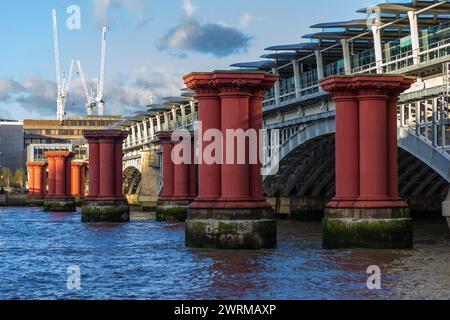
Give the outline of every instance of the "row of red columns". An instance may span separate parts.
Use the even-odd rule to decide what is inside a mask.
[[[222,146],[223,164],[208,164],[203,161],[199,163],[198,181],[199,187],[198,196],[190,208],[219,208],[266,207],[271,206],[264,200],[262,188],[261,163],[249,164],[249,146],[247,141],[246,148],[246,157],[244,165],[237,162],[238,158],[237,146],[234,147],[234,155],[227,154],[227,141],[226,137],[227,131],[241,129],[245,132],[249,129],[255,129],[259,141],[259,134],[262,127],[262,104],[265,91],[271,88],[277,79],[277,76],[270,76],[263,73],[247,72],[215,72],[211,73],[194,73],[184,78],[187,87],[195,91],[199,102],[199,121],[201,125],[201,134],[211,129],[219,130],[224,137]],[[212,143],[202,138],[200,144],[201,153]]]
[[[413,84],[413,79],[407,79],[401,76],[380,76],[375,79],[369,76],[356,76],[352,77],[336,77],[324,80],[321,84],[325,91],[331,92],[336,105],[336,196],[328,206],[332,208],[368,208],[391,207],[405,207],[406,203],[399,198],[398,191],[397,127],[397,105],[399,95]]]
[[[129,133],[115,130],[100,130],[98,131],[89,131],[83,132],[84,137],[88,140],[89,146],[89,194],[88,199],[93,201],[98,200],[109,201],[124,200],[122,188],[122,169],[123,147],[123,141]]]
[[[172,160],[172,154],[175,146],[184,142],[172,141],[172,132],[159,132],[157,136],[161,143],[162,147],[163,175],[163,190],[158,200],[165,202],[176,201],[182,202],[185,201],[191,201],[197,196],[197,165],[195,164],[192,143],[189,144],[192,148],[182,148],[183,152],[189,149],[191,154],[189,155],[190,161],[187,163],[174,163]],[[184,158],[184,154],[179,154],[180,157]]]
[[[48,152],[45,155],[49,162],[31,162],[27,163],[29,182],[29,196],[32,198],[44,198],[46,197],[55,198],[72,196],[78,198],[84,197],[85,193],[85,172],[86,164],[82,162],[71,162],[73,154],[69,152]],[[48,179],[47,176],[47,167],[48,169]],[[47,189],[47,180],[48,182],[48,192]]]

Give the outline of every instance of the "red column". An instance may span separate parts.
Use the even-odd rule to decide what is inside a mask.
[[[115,150],[114,141],[107,139],[100,139],[100,187],[99,198],[111,198],[115,197]]]
[[[222,190],[221,195],[223,200],[228,201],[244,199],[249,199],[250,195],[250,175],[250,169],[248,161],[248,141],[246,141],[245,151],[239,147],[237,139],[230,136],[234,134],[235,130],[242,129],[245,133],[249,128],[249,103],[250,93],[247,91],[239,92],[237,88],[229,87],[222,87],[221,96],[222,111],[221,116],[222,133],[224,134],[223,156],[224,162],[221,169],[221,186]],[[245,164],[238,164],[238,152],[245,152]]]
[[[71,197],[71,173],[70,162],[74,155],[73,153],[64,151],[59,152],[46,152],[44,156],[48,159],[49,167],[49,191],[47,197],[50,198],[64,198]]]
[[[398,198],[397,132],[397,100],[400,93],[410,87],[414,80],[405,78],[401,76],[387,76],[367,76],[337,77],[325,80],[321,83],[325,90],[332,92],[336,105],[336,198],[329,204],[329,208],[383,208],[406,207],[406,203]],[[347,201],[349,195],[354,195],[356,190],[356,180],[352,179],[357,176],[356,172],[357,164],[355,154],[359,154],[359,195],[355,201]],[[356,105],[353,96],[352,91],[356,91],[358,102]]]
[[[175,168],[171,158],[174,145],[172,141],[172,132],[158,132],[157,136],[161,143],[162,147],[162,155],[163,177],[163,189],[159,199],[162,201],[169,201],[173,199],[175,190],[174,182],[175,176]]]
[[[188,88],[192,89],[197,93],[198,105],[198,117],[201,130],[197,133],[199,141],[198,183],[198,194],[195,205],[200,205],[200,202],[213,202],[221,196],[221,170],[220,163],[210,164],[205,163],[203,157],[203,151],[213,142],[202,139],[204,133],[212,129],[221,130],[221,103],[217,87],[212,79],[213,75],[208,73],[192,74],[187,76],[184,80]]]
[[[83,134],[89,144],[89,200],[94,201],[108,201],[125,200],[122,191],[122,164],[123,152],[122,148],[123,140],[128,136],[128,132],[116,130],[97,130],[93,131],[84,131]]]
[[[397,119],[398,97],[400,93],[397,91],[393,91],[387,104],[387,149],[388,157],[387,155],[388,167],[388,196],[392,199],[399,199],[398,188],[398,155],[397,136],[398,132],[397,129]],[[403,87],[401,91],[404,91]]]
[[[198,195],[197,189],[198,173],[198,165],[196,164],[195,157],[195,146],[194,141],[192,141],[191,156],[191,163],[189,166],[189,194],[191,198],[191,199],[195,199]]]
[[[263,186],[261,172],[262,165],[261,160],[263,149],[262,131],[263,127],[263,103],[265,92],[271,88],[276,80],[276,77],[265,76],[267,80],[262,82],[260,86],[253,90],[252,95],[250,98],[249,115],[249,127],[253,129],[257,132],[258,136],[257,150],[259,152],[257,160],[257,164],[250,164],[250,196],[254,199],[258,200],[264,199],[263,194]]]
[[[28,175],[28,183],[29,193],[29,197],[34,197],[35,195],[35,188],[34,169],[35,165],[33,162],[29,162],[25,165],[27,165]]]
[[[98,197],[100,193],[100,147],[98,139],[94,136],[88,138],[89,148],[89,169],[88,173],[89,177],[89,198],[94,199]]]
[[[264,89],[269,89],[278,78],[257,72],[225,72],[195,73],[185,77],[185,82],[188,87],[196,92],[199,100],[199,119],[201,130],[202,152],[210,145],[212,141],[207,141],[203,135],[209,129],[220,129],[223,140],[221,148],[222,164],[216,165],[205,165],[202,157],[199,166],[199,195],[191,209],[210,208],[221,208],[230,209],[237,208],[270,207],[262,196],[261,163],[250,165],[249,142],[248,137],[259,139],[259,131],[262,126],[262,102]],[[235,135],[241,134],[241,140],[245,134],[245,141],[239,141]],[[201,203],[206,200],[211,203]],[[258,144],[258,140],[251,142]],[[243,148],[238,147],[241,142]],[[219,193],[221,198],[216,198]]]
[[[359,196],[360,182],[359,158],[360,154],[359,145],[359,103],[356,95],[356,91],[351,78],[339,77],[323,80],[322,85],[323,89],[332,93],[336,106],[336,134],[335,138],[336,154],[336,195],[330,206],[337,206],[346,201],[353,201]]]
[[[360,197],[366,199],[387,199],[387,194],[387,111],[386,105],[388,97],[385,92],[374,92],[369,90],[361,90],[358,97],[360,105],[360,193]]]
[[[116,197],[122,198],[123,196],[123,167],[122,163],[123,157],[123,140],[119,140],[115,142],[115,151],[114,149],[115,157],[114,169],[115,171],[114,175],[115,179],[115,188],[114,192]]]
[[[190,194],[189,171],[190,163],[182,163],[178,164],[174,164],[174,191],[173,198],[180,200],[190,200]],[[186,149],[187,147],[183,149],[183,154]],[[184,154],[179,155],[184,158]],[[182,142],[178,143],[181,144]]]
[[[46,195],[46,183],[47,167],[47,163],[43,162],[36,162],[34,168],[34,178],[35,196],[41,198],[45,197]]]
[[[47,195],[48,197],[56,195],[55,194],[55,187],[56,167],[56,162],[55,158],[48,158],[48,193]]]
[[[72,189],[72,195],[77,198],[81,198],[85,196],[85,172],[86,164],[83,162],[75,162],[75,161],[71,163],[72,186],[71,191]]]

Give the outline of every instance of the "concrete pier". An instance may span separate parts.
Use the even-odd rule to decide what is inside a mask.
[[[116,130],[98,130],[94,131],[84,131],[83,134],[88,141],[89,145],[89,194],[82,208],[82,222],[130,222],[130,209],[127,201],[122,192],[122,162],[123,152],[122,148],[123,140],[128,136],[127,132]]]
[[[71,160],[74,155],[72,152],[46,152],[45,156],[48,160],[48,192],[44,202],[44,210],[48,212],[75,212],[76,208],[75,201],[71,193]]]
[[[186,226],[186,245],[190,247],[228,249],[251,249],[274,248],[277,242],[277,224],[270,205],[262,195],[261,163],[251,164],[249,160],[250,145],[244,142],[246,158],[242,164],[239,160],[237,152],[231,152],[237,149],[228,145],[231,141],[225,138],[229,131],[241,130],[245,133],[254,129],[259,140],[259,131],[262,127],[262,101],[265,91],[271,88],[277,80],[277,76],[268,76],[262,72],[219,71],[210,73],[193,73],[184,78],[187,87],[195,91],[199,102],[199,119],[203,133],[210,129],[215,129],[222,133],[223,142],[217,151],[223,156],[222,163],[207,163],[200,161],[198,174],[199,192],[198,196],[189,208]],[[207,149],[211,142],[204,141],[201,136],[201,150]]]
[[[328,205],[323,223],[323,246],[330,249],[359,247],[368,248],[411,248],[413,244],[412,239],[412,223],[407,203],[398,197],[397,130],[397,104],[400,93],[409,88],[415,80],[397,76],[376,75],[374,76],[365,75],[361,76],[340,76],[327,79],[321,82],[324,90],[331,92],[336,105],[336,195]]]

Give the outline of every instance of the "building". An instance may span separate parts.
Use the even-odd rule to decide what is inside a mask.
[[[123,120],[121,116],[86,116],[84,117],[68,118],[61,122],[56,120],[24,120],[23,125],[23,133],[24,145],[26,149],[26,157],[27,161],[40,161],[45,160],[44,153],[47,151],[58,151],[65,150],[75,152],[75,159],[85,159],[87,156],[87,148],[82,133],[85,130],[95,130],[111,126]]]
[[[110,126],[122,120],[122,116],[86,116],[86,117],[67,118],[61,122],[56,120],[24,120],[23,124],[24,136],[24,141],[25,147],[31,144],[50,144],[71,143],[77,140],[83,139],[82,131],[87,130],[93,130]]]
[[[25,157],[23,152],[24,144],[23,123],[19,121],[4,120],[0,120],[0,168],[6,167],[14,171],[20,168],[24,168]]]

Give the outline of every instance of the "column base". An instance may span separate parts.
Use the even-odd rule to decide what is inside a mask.
[[[87,223],[97,223],[104,222],[121,223],[130,222],[130,208],[127,201],[124,199],[119,199],[115,200],[86,200],[82,208],[82,222]]]
[[[242,249],[254,250],[263,249],[272,249],[276,247],[277,243],[277,222],[273,217],[273,213],[271,208],[245,208],[239,209],[217,208],[203,208],[199,209],[191,207],[188,213],[188,219],[186,222],[186,246],[194,248],[231,249],[237,250]]]
[[[408,208],[393,207],[395,208],[327,208],[325,212],[325,217],[323,221],[323,247],[326,249],[369,248],[370,249],[409,249],[413,247],[413,235],[412,220],[410,216]]]
[[[47,212],[76,212],[76,204],[74,198],[70,197],[65,197],[67,198],[46,198],[43,203],[44,211]]]
[[[188,212],[188,207],[191,200],[189,199],[179,199],[175,200],[166,200],[160,201],[156,209],[156,220],[159,222],[185,222],[187,218]]]

